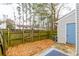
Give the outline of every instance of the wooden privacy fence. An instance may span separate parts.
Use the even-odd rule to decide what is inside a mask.
[[[8,29],[5,29],[1,30],[3,33],[3,37],[4,45],[7,47],[12,46],[23,43],[28,42],[36,41],[37,40],[48,39],[49,37],[50,31],[42,30],[29,30],[23,29],[25,30],[19,29],[10,29],[12,30]]]

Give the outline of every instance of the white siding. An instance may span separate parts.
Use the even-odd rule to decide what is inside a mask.
[[[77,10],[77,55],[79,55],[79,4],[78,2],[76,6]]]
[[[57,27],[58,35],[58,43],[66,43],[67,38],[66,37],[66,27],[67,23],[75,23],[75,11],[74,11],[69,14],[65,16],[61,19],[58,21],[58,29]]]

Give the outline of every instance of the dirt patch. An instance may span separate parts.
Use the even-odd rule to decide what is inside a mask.
[[[54,45],[55,47],[68,53],[74,54],[75,52],[75,46],[71,44],[66,44],[58,43]]]
[[[34,42],[33,42],[22,44],[12,47],[8,48],[7,52],[6,50],[6,55],[9,56],[30,56],[40,52],[41,51],[53,45],[55,42],[49,39],[44,39],[46,40],[42,40]]]

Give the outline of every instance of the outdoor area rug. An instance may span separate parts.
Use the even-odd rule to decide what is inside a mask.
[[[42,52],[40,55],[43,56],[66,56],[70,55],[62,51],[55,48],[50,48],[48,49],[47,50]]]

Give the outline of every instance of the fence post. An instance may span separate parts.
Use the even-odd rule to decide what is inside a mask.
[[[5,53],[8,47],[8,41],[9,37],[8,39],[9,35],[8,32],[9,34],[8,29],[7,29],[5,30],[3,32],[3,55],[6,56],[6,53]],[[7,35],[8,35],[6,40],[5,38],[6,30],[7,30]]]
[[[40,39],[40,30],[38,30],[39,32],[38,31],[39,35],[39,41]]]
[[[9,44],[9,37],[10,33],[9,32],[9,27],[8,30],[8,46]]]
[[[24,42],[24,27],[22,31],[23,31],[23,44]]]

